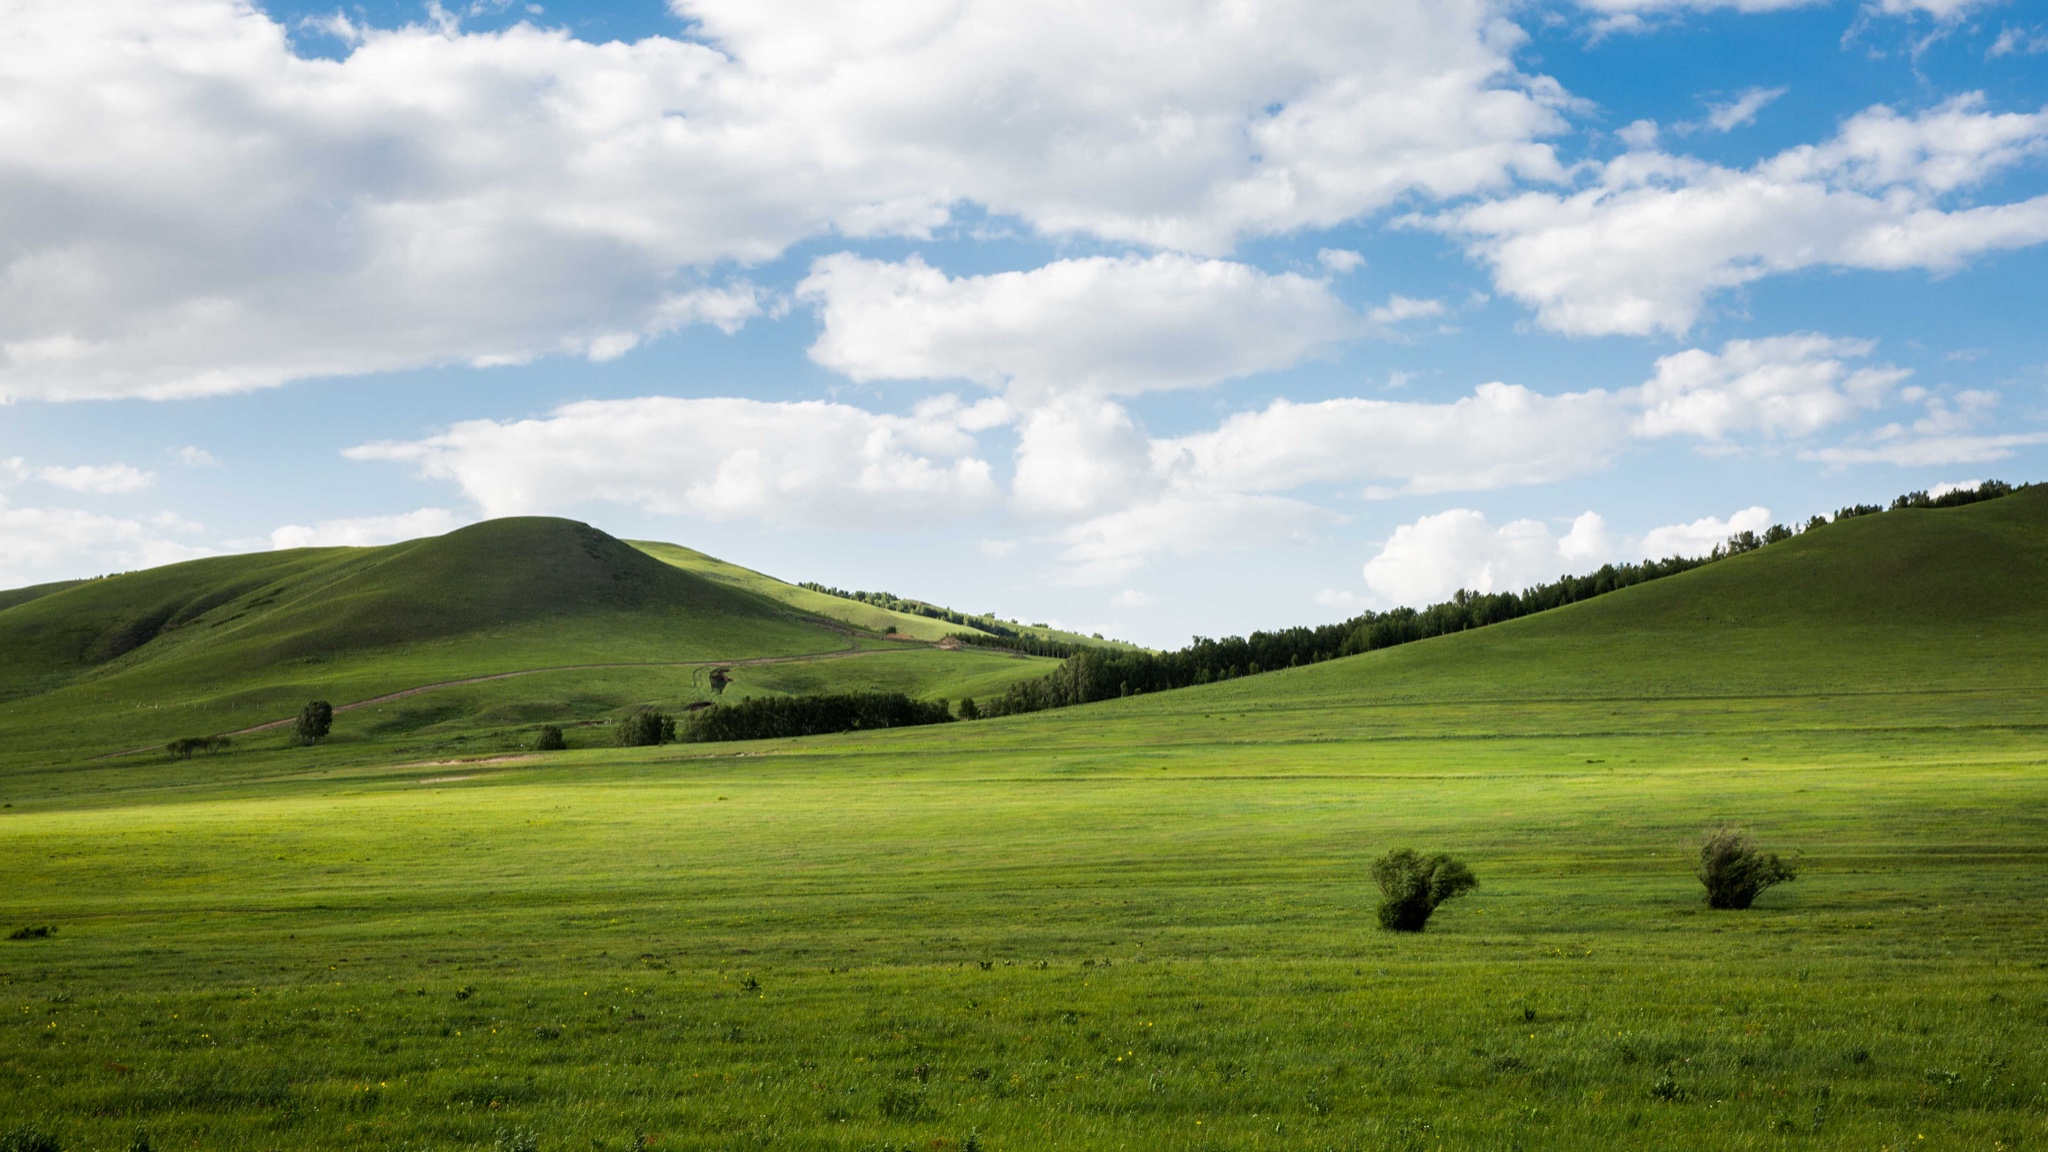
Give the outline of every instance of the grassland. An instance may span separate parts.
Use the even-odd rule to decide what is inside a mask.
[[[340,725],[339,741],[385,743],[394,756],[520,747],[540,723],[600,726],[640,706],[679,707],[717,697],[708,677],[713,667],[732,666],[737,695],[810,690],[824,679],[848,688],[900,691],[927,698],[993,693],[1054,663],[983,652],[947,652],[881,635],[898,615],[809,592],[683,549],[633,546],[571,521],[531,518],[494,521],[440,537],[382,548],[328,548],[210,559],[78,584],[0,604],[0,767],[90,763],[95,757],[187,736],[233,732],[291,715],[311,697],[346,705],[433,685],[453,686],[373,707]],[[811,611],[807,597],[858,610],[843,618]],[[934,621],[902,615],[904,635]]]
[[[197,761],[0,772],[0,926],[54,925],[53,937],[0,942],[0,1125],[33,1124],[72,1148],[126,1148],[141,1129],[156,1148],[1495,1149],[2015,1149],[2048,1147],[2048,685],[2042,655],[2048,504],[2018,497],[1970,508],[1856,520],[1691,574],[1502,626],[1283,673],[1003,721],[785,742],[421,764],[370,741]],[[1413,938],[1374,930],[1366,863],[1399,844],[1457,852],[1483,884]],[[1801,876],[1741,914],[1705,910],[1687,858],[1703,829],[1732,821],[1800,860]]]

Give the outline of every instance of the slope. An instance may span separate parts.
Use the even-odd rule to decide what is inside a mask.
[[[793,584],[679,545],[649,541],[628,541],[634,547],[669,564],[712,580],[759,595],[806,613],[831,618],[880,634],[893,627],[898,635],[914,639],[936,641],[957,633],[983,631],[977,627],[887,608]],[[1054,628],[1004,621],[1005,625],[1020,633],[1067,644],[1124,646],[1128,645]]]
[[[529,715],[517,706],[532,698],[550,702],[543,718],[585,718],[644,702],[692,698],[702,688],[706,662],[792,658],[899,645],[863,636],[743,589],[666,564],[587,525],[559,519],[517,518],[483,523],[443,536],[379,548],[312,549],[196,561],[82,584],[0,610],[0,741],[10,753],[152,744],[179,735],[234,730],[290,714],[304,699],[360,700],[428,685],[539,669],[626,668],[595,691],[569,673],[544,687],[532,679],[506,680],[405,712],[408,724],[472,721],[482,712],[509,724]],[[1012,660],[998,667],[955,660],[933,671],[941,681],[1031,670]],[[927,669],[902,667],[903,660],[940,654],[894,651],[882,679],[915,685]]]

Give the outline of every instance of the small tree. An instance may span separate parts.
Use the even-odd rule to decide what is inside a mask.
[[[328,736],[332,728],[333,708],[328,702],[316,700],[306,704],[297,717],[294,727],[294,737],[300,745],[311,745]]]
[[[653,746],[673,742],[676,737],[676,723],[672,716],[657,710],[645,710],[635,714],[620,723],[617,735],[617,743],[623,747]]]
[[[959,715],[962,720],[978,720],[981,715],[980,709],[974,698],[967,697],[960,700]]]
[[[556,751],[566,749],[566,744],[561,727],[554,725],[544,725],[539,729],[534,747],[536,751]]]
[[[1794,880],[1796,871],[1775,854],[1759,851],[1748,833],[1740,830],[1724,828],[1710,834],[1701,846],[1696,874],[1706,889],[1708,906],[1717,909],[1748,909],[1761,892],[1780,883]]]
[[[1478,881],[1468,867],[1442,853],[1424,857],[1410,849],[1399,849],[1380,857],[1372,866],[1372,874],[1383,896],[1377,914],[1381,927],[1390,931],[1421,932],[1437,907],[1477,887]]]

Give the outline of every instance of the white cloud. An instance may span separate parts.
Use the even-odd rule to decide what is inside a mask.
[[[1763,108],[1785,94],[1789,90],[1784,87],[1771,88],[1751,87],[1738,95],[1734,100],[1709,106],[1704,125],[1714,131],[1724,133],[1752,123]]]
[[[151,567],[212,554],[210,549],[170,539],[162,532],[190,530],[190,522],[151,525],[132,518],[108,516],[67,508],[17,507],[0,497],[0,587]]]
[[[350,459],[410,462],[426,477],[453,481],[490,516],[535,513],[601,500],[649,511],[833,526],[903,522],[907,517],[956,517],[991,501],[997,492],[972,434],[1003,414],[1000,400],[968,406],[948,395],[927,401],[906,417],[873,414],[847,405],[814,401],[771,403],[738,398],[688,399],[665,397],[573,403],[542,418],[514,421],[474,420],[418,441],[369,444],[347,451]]]
[[[1612,15],[1635,15],[1685,11],[1731,10],[1744,13],[1762,13],[1827,3],[1831,0],[1579,0],[1581,6],[1591,10]],[[1634,25],[1621,25],[1626,29]]]
[[[338,60],[294,56],[285,27],[241,0],[19,0],[0,24],[0,79],[11,113],[0,126],[0,208],[13,244],[0,278],[0,399],[202,395],[270,386],[294,379],[448,363],[501,364],[561,353],[607,358],[681,323],[741,324],[761,302],[722,270],[775,258],[799,240],[824,235],[927,235],[966,203],[1038,231],[1219,255],[1244,238],[1337,225],[1411,197],[1452,198],[1564,173],[1543,137],[1563,130],[1564,95],[1552,81],[1519,74],[1512,59],[1526,37],[1490,0],[1392,0],[1366,5],[1287,0],[1257,7],[1170,0],[1119,6],[1019,6],[994,0],[675,0],[692,37],[595,44],[531,25],[467,34],[451,16],[392,31],[326,20],[348,53]]]
[[[211,452],[196,446],[186,446],[176,450],[171,454],[183,465],[189,467],[206,467],[217,466],[221,463]]]
[[[1386,481],[1416,493],[1479,489],[1554,480],[1603,466],[1628,440],[1628,415],[1619,396],[1599,391],[1546,396],[1516,385],[1489,382],[1458,401],[1440,404],[1348,398],[1309,403],[1278,400],[1263,410],[1233,415],[1215,430],[1156,442],[1152,450],[1155,471],[1183,486],[1273,492],[1322,483]]]
[[[1444,303],[1435,299],[1416,299],[1396,294],[1391,296],[1385,304],[1370,311],[1368,315],[1374,322],[1384,324],[1395,324],[1412,319],[1441,317],[1445,311]]]
[[[1614,547],[1600,515],[1589,511],[1579,516],[1561,537],[1540,521],[1523,519],[1494,528],[1482,513],[1471,509],[1452,509],[1397,528],[1378,554],[1364,566],[1365,583],[1381,604],[1419,606],[1446,599],[1462,588],[1483,593],[1516,591],[1572,571],[1582,571],[1613,559]]]
[[[1846,445],[1802,451],[1802,458],[1822,462],[1838,469],[1852,465],[1879,463],[1916,467],[1986,463],[2008,458],[2019,448],[2048,443],[2048,433],[1980,433],[1975,430],[1989,419],[1999,400],[1998,394],[1982,390],[1964,390],[1951,395],[1932,394],[1922,389],[1909,389],[1901,394],[1924,405],[1926,414],[1911,423],[1890,423]]]
[[[1156,596],[1134,589],[1125,589],[1117,594],[1113,601],[1117,606],[1135,608],[1146,608],[1156,604]]]
[[[1948,202],[2024,159],[2048,152],[2048,113],[1985,113],[1981,96],[1972,93],[1910,118],[1878,106],[1852,117],[1826,144],[1791,149],[1743,171],[1650,151],[1633,151],[1599,166],[1594,186],[1572,193],[1530,192],[1445,215],[1436,224],[1467,239],[1470,253],[1491,264],[1498,288],[1535,308],[1543,326],[1573,334],[1684,332],[1694,324],[1710,295],[1771,275],[1814,266],[1950,272],[1980,254],[2048,241],[2048,197],[1970,206]]]
[[[345,546],[360,547],[380,545],[445,534],[471,522],[471,518],[443,508],[428,507],[404,514],[323,520],[312,526],[286,525],[273,530],[270,536],[272,549]]]
[[[2048,31],[2009,26],[2003,28],[1987,53],[1988,59],[2017,54],[2033,55],[2048,52]]]
[[[156,475],[125,464],[63,466],[32,466],[19,457],[0,460],[0,469],[16,481],[34,479],[50,485],[81,493],[107,495],[135,493],[154,485]]]
[[[1878,0],[1875,8],[1884,14],[1898,16],[1928,15],[1939,21],[1952,22],[1966,15],[1973,9],[1986,7],[2001,0]]]
[[[1221,492],[1217,493],[1174,493],[1091,519],[1062,531],[1055,539],[1064,546],[1058,576],[1064,584],[1091,585],[1120,581],[1159,556],[1197,556],[1274,547],[1303,537],[1315,527],[1334,519],[1330,513],[1307,503],[1280,497]]]
[[[856,379],[966,379],[1031,400],[1069,391],[1118,394],[1207,385],[1226,379],[1286,367],[1364,333],[1365,325],[1322,282],[1291,273],[1270,275],[1243,264],[1177,255],[1062,260],[1028,271],[953,278],[917,259],[892,264],[839,253],[816,261],[797,293],[820,308],[824,328],[809,354],[814,361]]]
[[[1366,262],[1361,253],[1346,249],[1321,248],[1317,254],[1318,262],[1326,268],[1337,274],[1348,274],[1364,267]]]
[[[1767,508],[1750,507],[1725,518],[1711,517],[1653,529],[1640,538],[1618,539],[1610,533],[1601,515],[1587,510],[1561,535],[1541,521],[1521,518],[1495,528],[1480,511],[1458,507],[1397,527],[1380,551],[1363,568],[1370,596],[1362,600],[1347,592],[1325,591],[1316,602],[1351,609],[1368,605],[1420,607],[1445,600],[1461,590],[1485,593],[1516,592],[1563,575],[1591,571],[1606,563],[1632,559],[1704,556],[1739,531],[1761,532],[1772,522]]]
[[[1971,479],[1966,481],[1937,483],[1927,490],[1930,496],[1936,498],[1958,491],[1974,491],[1982,486],[1984,481],[1980,479]]]
[[[1656,363],[1655,376],[1637,392],[1643,409],[1635,427],[1640,435],[1661,436],[1683,433],[1717,441],[1736,431],[1755,431],[1770,435],[1802,436],[1850,418],[1858,409],[1876,408],[1910,372],[1890,366],[1851,369],[1843,360],[1870,356],[1873,342],[1800,334],[1756,340],[1729,341],[1718,354],[1696,349],[1662,357]]]
[[[1733,535],[1742,531],[1761,532],[1772,524],[1770,510],[1759,506],[1753,506],[1732,514],[1726,519],[1707,517],[1687,523],[1664,526],[1646,533],[1638,550],[1639,556],[1660,559],[1676,556],[1695,557],[1706,555]]]
[[[1937,435],[1883,442],[1867,447],[1833,447],[1802,453],[1803,458],[1819,461],[1839,468],[1853,465],[1878,463],[1914,467],[1987,463],[2007,459],[2019,449],[2048,443],[2048,432],[1979,435]]]
[[[1151,444],[1125,409],[1110,401],[1084,396],[1065,398],[1029,412],[1020,420],[1013,493],[1017,508],[1028,515],[1070,516],[1085,515],[1133,503],[1160,487],[1150,467]]]

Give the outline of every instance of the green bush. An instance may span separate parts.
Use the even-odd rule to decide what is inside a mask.
[[[294,738],[301,745],[311,745],[329,735],[332,726],[333,708],[328,702],[317,700],[305,704],[294,723]]]
[[[536,751],[554,751],[563,750],[567,747],[562,730],[558,725],[543,725],[538,732],[534,746]]]
[[[1467,866],[1442,853],[1424,857],[1409,848],[1388,852],[1373,863],[1372,874],[1383,896],[1377,911],[1378,920],[1382,928],[1393,931],[1421,932],[1437,907],[1479,886],[1476,878]]]
[[[1707,890],[1707,903],[1714,909],[1748,909],[1761,892],[1780,883],[1794,880],[1796,871],[1775,854],[1760,851],[1746,831],[1724,828],[1710,834],[1701,846],[1696,874]]]
[[[230,738],[225,736],[181,737],[168,743],[165,749],[173,759],[188,760],[196,753],[212,753],[230,746],[232,742]]]
[[[617,743],[623,747],[638,747],[659,745],[674,741],[676,737],[676,721],[672,716],[657,710],[646,710],[636,713],[620,723],[617,733]]]

